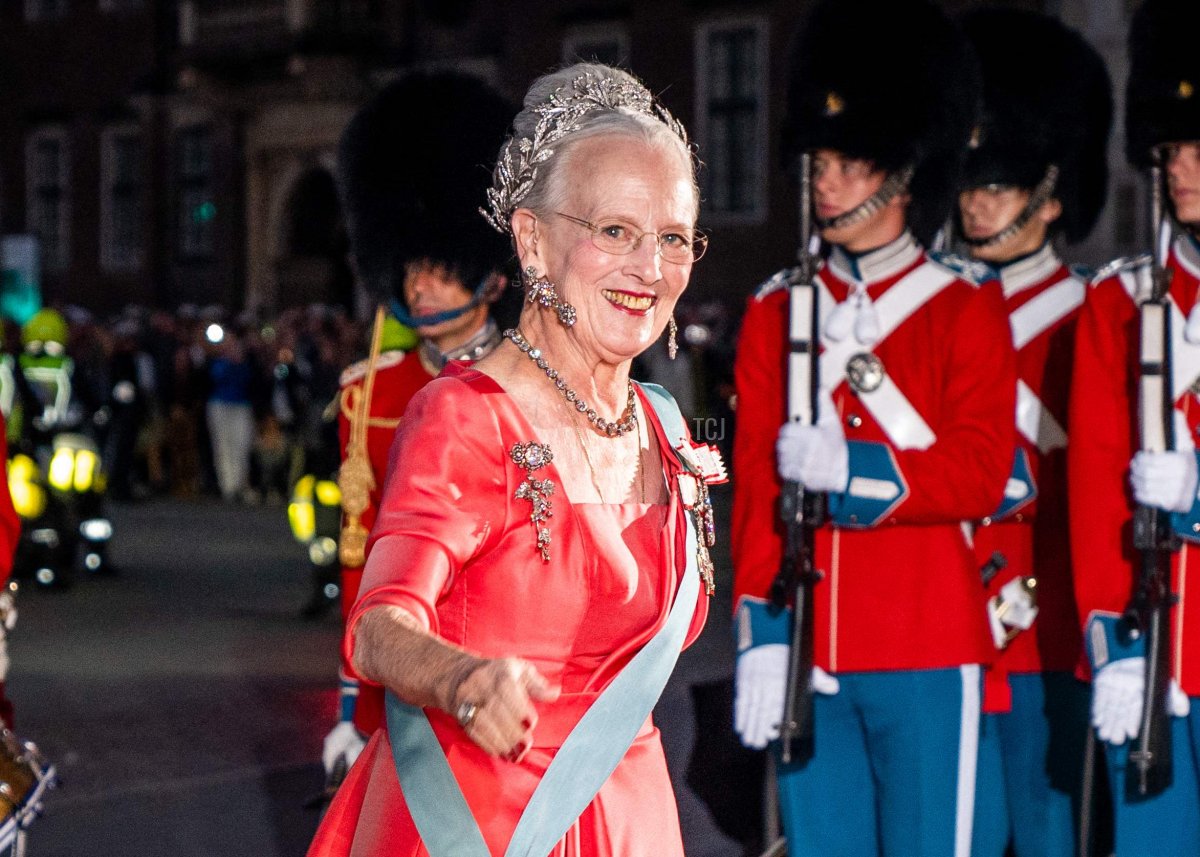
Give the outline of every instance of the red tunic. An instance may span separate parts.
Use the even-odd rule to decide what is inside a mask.
[[[13,505],[10,490],[2,490],[0,494],[0,585],[10,577],[21,531],[21,521]],[[6,696],[4,676],[0,674],[0,720],[10,729],[14,728],[13,706]],[[7,433],[4,417],[0,415],[0,452],[3,456],[3,460],[7,462]],[[0,628],[0,635],[6,633]]]
[[[978,567],[960,522],[984,517],[998,507],[1013,458],[1014,367],[1012,349],[1000,291],[994,283],[981,287],[957,277],[873,348],[888,374],[937,436],[927,449],[897,449],[842,378],[832,393],[849,441],[876,441],[890,448],[908,490],[879,525],[863,529],[823,527],[816,536],[816,567],[825,574],[814,590],[815,664],[833,672],[939,668],[989,661],[992,652]],[[745,314],[735,370],[738,398],[734,459],[733,555],[735,571],[734,601],[744,595],[765,597],[781,563],[782,541],[777,508],[780,484],[776,469],[775,440],[786,415],[787,291],[782,287],[752,298]],[[863,277],[874,302],[918,266],[936,264],[908,239],[908,248],[898,253],[886,247],[889,258],[874,262]],[[836,252],[817,276],[836,302],[847,298],[852,265]]]
[[[513,496],[526,474],[508,458],[514,444],[538,440],[514,403],[491,378],[468,368],[452,366],[414,398],[392,452],[392,467],[369,551],[362,596],[351,615],[345,644],[348,652],[355,620],[367,609],[385,604],[402,606],[443,639],[485,656],[517,656],[527,659],[563,693],[555,703],[540,703],[533,749],[519,765],[485,756],[446,713],[427,711],[456,778],[493,854],[502,854],[525,805],[557,749],[585,709],[664,623],[685,564],[685,513],[675,489],[669,506],[573,504],[562,494],[562,481],[551,463],[532,475],[553,481],[550,558],[545,564],[536,548],[529,501]],[[657,729],[648,718],[631,749],[554,853],[642,857],[683,854],[677,812]],[[425,855],[400,790],[385,729],[377,732],[341,787],[312,847],[310,855]],[[687,638],[690,643],[703,625],[708,603],[701,593]],[[673,490],[681,470],[674,454],[663,455],[663,466]],[[643,401],[661,449],[671,448],[650,407]]]
[[[1138,310],[1135,300],[1139,270],[1133,264],[1092,287],[1079,320],[1070,403],[1070,421],[1075,428],[1068,453],[1071,550],[1076,568],[1075,587],[1080,616],[1085,625],[1094,610],[1120,615],[1129,602],[1138,565],[1132,543],[1133,500],[1128,485],[1129,463],[1138,446],[1137,416]],[[1192,448],[1200,426],[1200,400],[1185,387],[1194,381],[1195,362],[1183,359],[1179,331],[1196,302],[1200,274],[1200,254],[1190,238],[1177,238],[1166,263],[1172,274],[1169,295],[1180,313],[1174,317],[1176,389],[1185,384],[1175,401],[1177,448]],[[1200,610],[1190,603],[1189,581],[1200,569],[1200,544],[1188,540],[1173,559],[1173,589],[1181,598],[1173,610],[1171,626],[1172,674],[1189,696],[1200,695]]]
[[[1067,519],[1066,452],[1068,395],[1073,357],[1075,324],[1086,292],[1086,285],[1066,268],[1048,245],[1031,257],[1004,268],[1000,273],[1017,355],[1018,379],[1025,389],[1019,397],[1018,443],[1027,456],[1036,489],[1036,497],[999,522],[986,517],[975,532],[975,546],[980,566],[997,550],[1004,554],[1009,565],[993,579],[987,595],[996,595],[1002,586],[1018,575],[1033,575],[1037,580],[1038,616],[1031,630],[1019,634],[997,658],[996,668],[1005,672],[1074,671],[1082,647],[1072,585]],[[1045,412],[1037,431],[1028,415],[1039,405]]]
[[[11,574],[14,558],[21,532],[21,521],[13,505],[11,494],[7,489],[0,492],[0,583],[6,582]],[[0,454],[7,462],[7,432],[4,417],[0,415]]]
[[[388,456],[397,426],[412,397],[432,379],[415,352],[388,351],[380,355],[369,411],[370,424],[367,431],[367,449],[375,484],[370,496],[370,504],[361,515],[361,523],[368,531],[372,530],[387,471]],[[361,361],[344,371],[341,380],[339,423],[340,460],[344,461],[351,431],[348,416],[362,392],[367,362]],[[359,731],[369,735],[381,725],[383,713],[383,696],[377,687],[361,685],[355,709],[354,722]],[[357,598],[363,569],[342,566],[342,613],[345,620]],[[341,672],[348,678],[357,678],[348,657],[342,656]]]

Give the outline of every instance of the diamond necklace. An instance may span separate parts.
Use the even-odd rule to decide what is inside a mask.
[[[543,356],[541,350],[532,346],[516,328],[509,328],[502,333],[504,337],[514,343],[518,349],[532,360],[554,384],[556,388],[566,401],[586,417],[598,432],[610,438],[620,437],[634,429],[638,422],[635,407],[635,395],[632,381],[628,381],[628,392],[626,408],[619,421],[608,421],[601,417],[565,383],[557,371],[549,366]]]
[[[585,439],[576,422],[572,420],[571,425],[579,445],[583,453],[584,459],[590,474],[593,486],[602,504],[607,504],[600,486],[597,472],[590,455]],[[643,459],[643,451],[641,447],[641,430],[639,425],[638,431],[637,454],[637,462],[634,481],[638,487],[640,502],[645,505],[645,479]],[[564,401],[563,408],[568,407]]]

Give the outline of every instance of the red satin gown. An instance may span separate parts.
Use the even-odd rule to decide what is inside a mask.
[[[537,549],[530,501],[514,497],[527,473],[509,457],[514,444],[539,441],[511,398],[488,375],[452,364],[412,400],[392,448],[389,475],[371,543],[360,598],[349,619],[345,645],[349,647],[355,622],[366,610],[379,605],[401,606],[442,638],[486,657],[519,656],[529,661],[563,694],[554,703],[540,703],[533,748],[518,765],[488,756],[473,744],[450,715],[435,709],[426,713],[492,855],[502,855],[525,805],[562,742],[589,705],[665,621],[685,565],[685,513],[677,488],[682,469],[648,401],[641,400],[658,442],[671,493],[669,504],[570,504],[553,463],[533,471],[533,478],[553,481],[550,559],[545,563]],[[683,854],[677,809],[658,730],[648,718],[626,756],[553,852],[554,857],[672,857]],[[401,793],[385,728],[377,731],[342,785],[310,848],[309,856],[400,857],[427,855]],[[708,611],[702,586],[685,645],[698,635]]]

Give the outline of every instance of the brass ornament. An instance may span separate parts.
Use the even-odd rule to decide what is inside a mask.
[[[365,564],[365,548],[369,536],[369,532],[358,519],[348,520],[343,526],[339,538],[339,561],[345,568],[362,568]]]
[[[343,522],[339,540],[339,559],[343,566],[357,568],[365,565],[365,549],[368,532],[361,522],[361,516],[370,504],[370,492],[377,486],[370,463],[367,442],[367,434],[370,423],[370,408],[381,348],[384,310],[381,305],[376,311],[366,372],[361,391],[354,399],[348,419],[350,424],[350,437],[347,444],[346,457],[339,468],[337,480],[342,499]]]
[[[349,455],[339,468],[337,481],[342,498],[343,522],[339,540],[339,560],[345,567],[358,568],[365,564],[365,548],[368,532],[361,522],[361,517],[370,504],[370,493],[375,487],[374,476],[368,460]]]
[[[846,363],[846,373],[849,384],[857,393],[869,393],[878,389],[882,384],[886,376],[884,364],[877,356],[869,352],[864,352],[853,355]]]

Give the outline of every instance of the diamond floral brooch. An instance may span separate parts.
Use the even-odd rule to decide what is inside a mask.
[[[526,471],[526,478],[518,487],[514,495],[515,499],[528,499],[532,505],[530,520],[536,531],[536,547],[540,552],[543,562],[550,562],[549,550],[551,534],[546,522],[553,515],[549,497],[553,493],[554,485],[550,479],[537,480],[532,472],[553,462],[553,454],[549,445],[532,442],[514,444],[510,452],[510,456],[514,463]]]

